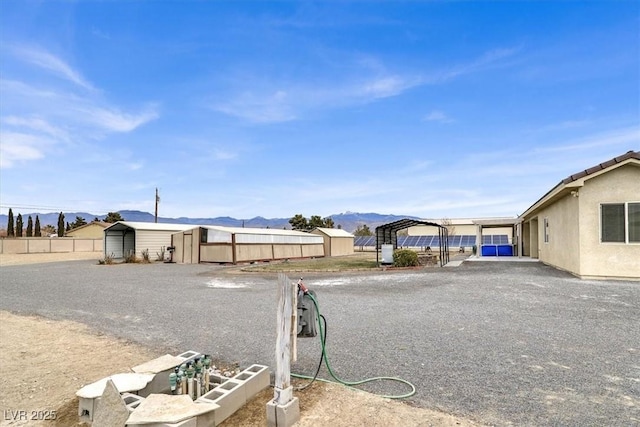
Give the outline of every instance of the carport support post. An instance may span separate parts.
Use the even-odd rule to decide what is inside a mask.
[[[293,389],[290,383],[291,341],[295,341],[295,334],[292,330],[293,321],[297,315],[297,306],[294,302],[295,296],[295,288],[285,274],[279,272],[278,279],[277,335],[276,346],[276,365],[274,395],[274,399],[268,402],[266,407],[267,415],[267,426],[272,427],[289,427],[294,425],[300,418],[299,402],[298,398],[293,396]]]

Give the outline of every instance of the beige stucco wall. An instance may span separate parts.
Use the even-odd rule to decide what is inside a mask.
[[[572,272],[578,272],[580,264],[579,205],[578,198],[568,195],[545,209],[541,210],[538,215],[538,249],[539,259],[545,263]],[[545,230],[545,218],[549,222],[548,230],[549,242],[544,242]]]
[[[104,235],[104,231],[105,227],[94,223],[92,223],[86,226],[75,230],[71,230],[65,234],[66,237],[83,238],[97,238],[102,239]]]
[[[0,253],[7,254],[45,253],[66,252],[103,252],[103,239],[60,238],[34,237],[27,238],[23,237],[21,238],[2,239],[2,243],[0,246]]]
[[[584,187],[579,189],[579,195],[581,218],[580,226],[581,252],[579,275],[586,277],[603,277],[640,278],[640,244],[606,243],[600,242],[600,203],[640,202],[640,167],[632,165],[626,165],[586,181]]]

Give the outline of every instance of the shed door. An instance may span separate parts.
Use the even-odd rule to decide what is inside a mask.
[[[125,231],[123,242],[124,242],[123,247],[124,245],[124,254],[127,255],[134,251],[135,254],[135,231],[130,229]]]
[[[111,255],[115,258],[123,258],[123,245],[124,247],[123,238],[123,231],[107,231],[105,234],[105,256],[111,256]]]
[[[185,234],[187,233],[183,234],[183,258],[182,262],[185,263],[189,263],[189,264],[193,263],[192,256],[192,234]]]

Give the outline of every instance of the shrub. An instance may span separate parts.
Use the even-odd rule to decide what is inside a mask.
[[[124,262],[127,263],[137,263],[138,261],[134,250],[131,250],[125,257]]]
[[[108,255],[107,255],[102,259],[98,261],[99,265],[110,265],[114,263],[114,254],[112,253]]]
[[[150,263],[149,251],[150,250],[146,249],[141,252],[142,256],[142,263]]]
[[[394,266],[399,267],[406,267],[417,266],[419,265],[418,260],[418,255],[415,251],[408,249],[399,249],[394,252],[393,257],[394,262]]]
[[[157,261],[164,261],[165,257],[165,248],[163,245],[160,250],[160,252],[156,252],[157,257],[156,260]]]

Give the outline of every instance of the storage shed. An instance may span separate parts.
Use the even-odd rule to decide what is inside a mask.
[[[95,238],[102,239],[104,236],[104,229],[112,224],[98,221],[94,221],[84,225],[70,230],[65,233],[65,237],[84,238]]]
[[[311,233],[322,236],[324,240],[324,252],[325,256],[331,256],[329,257],[338,256],[349,255],[354,253],[354,235],[342,229],[326,228],[322,228],[318,227],[311,231]]]
[[[177,232],[172,235],[172,244],[174,248],[173,261],[180,263],[234,263],[316,257],[324,257],[324,240],[322,236],[303,232],[289,230],[211,226],[203,226]]]
[[[104,256],[112,256],[117,259],[123,258],[134,250],[137,257],[142,257],[142,251],[148,250],[151,258],[155,259],[162,249],[171,245],[171,235],[177,232],[194,228],[193,224],[148,223],[147,222],[141,222],[119,221],[104,229]]]

